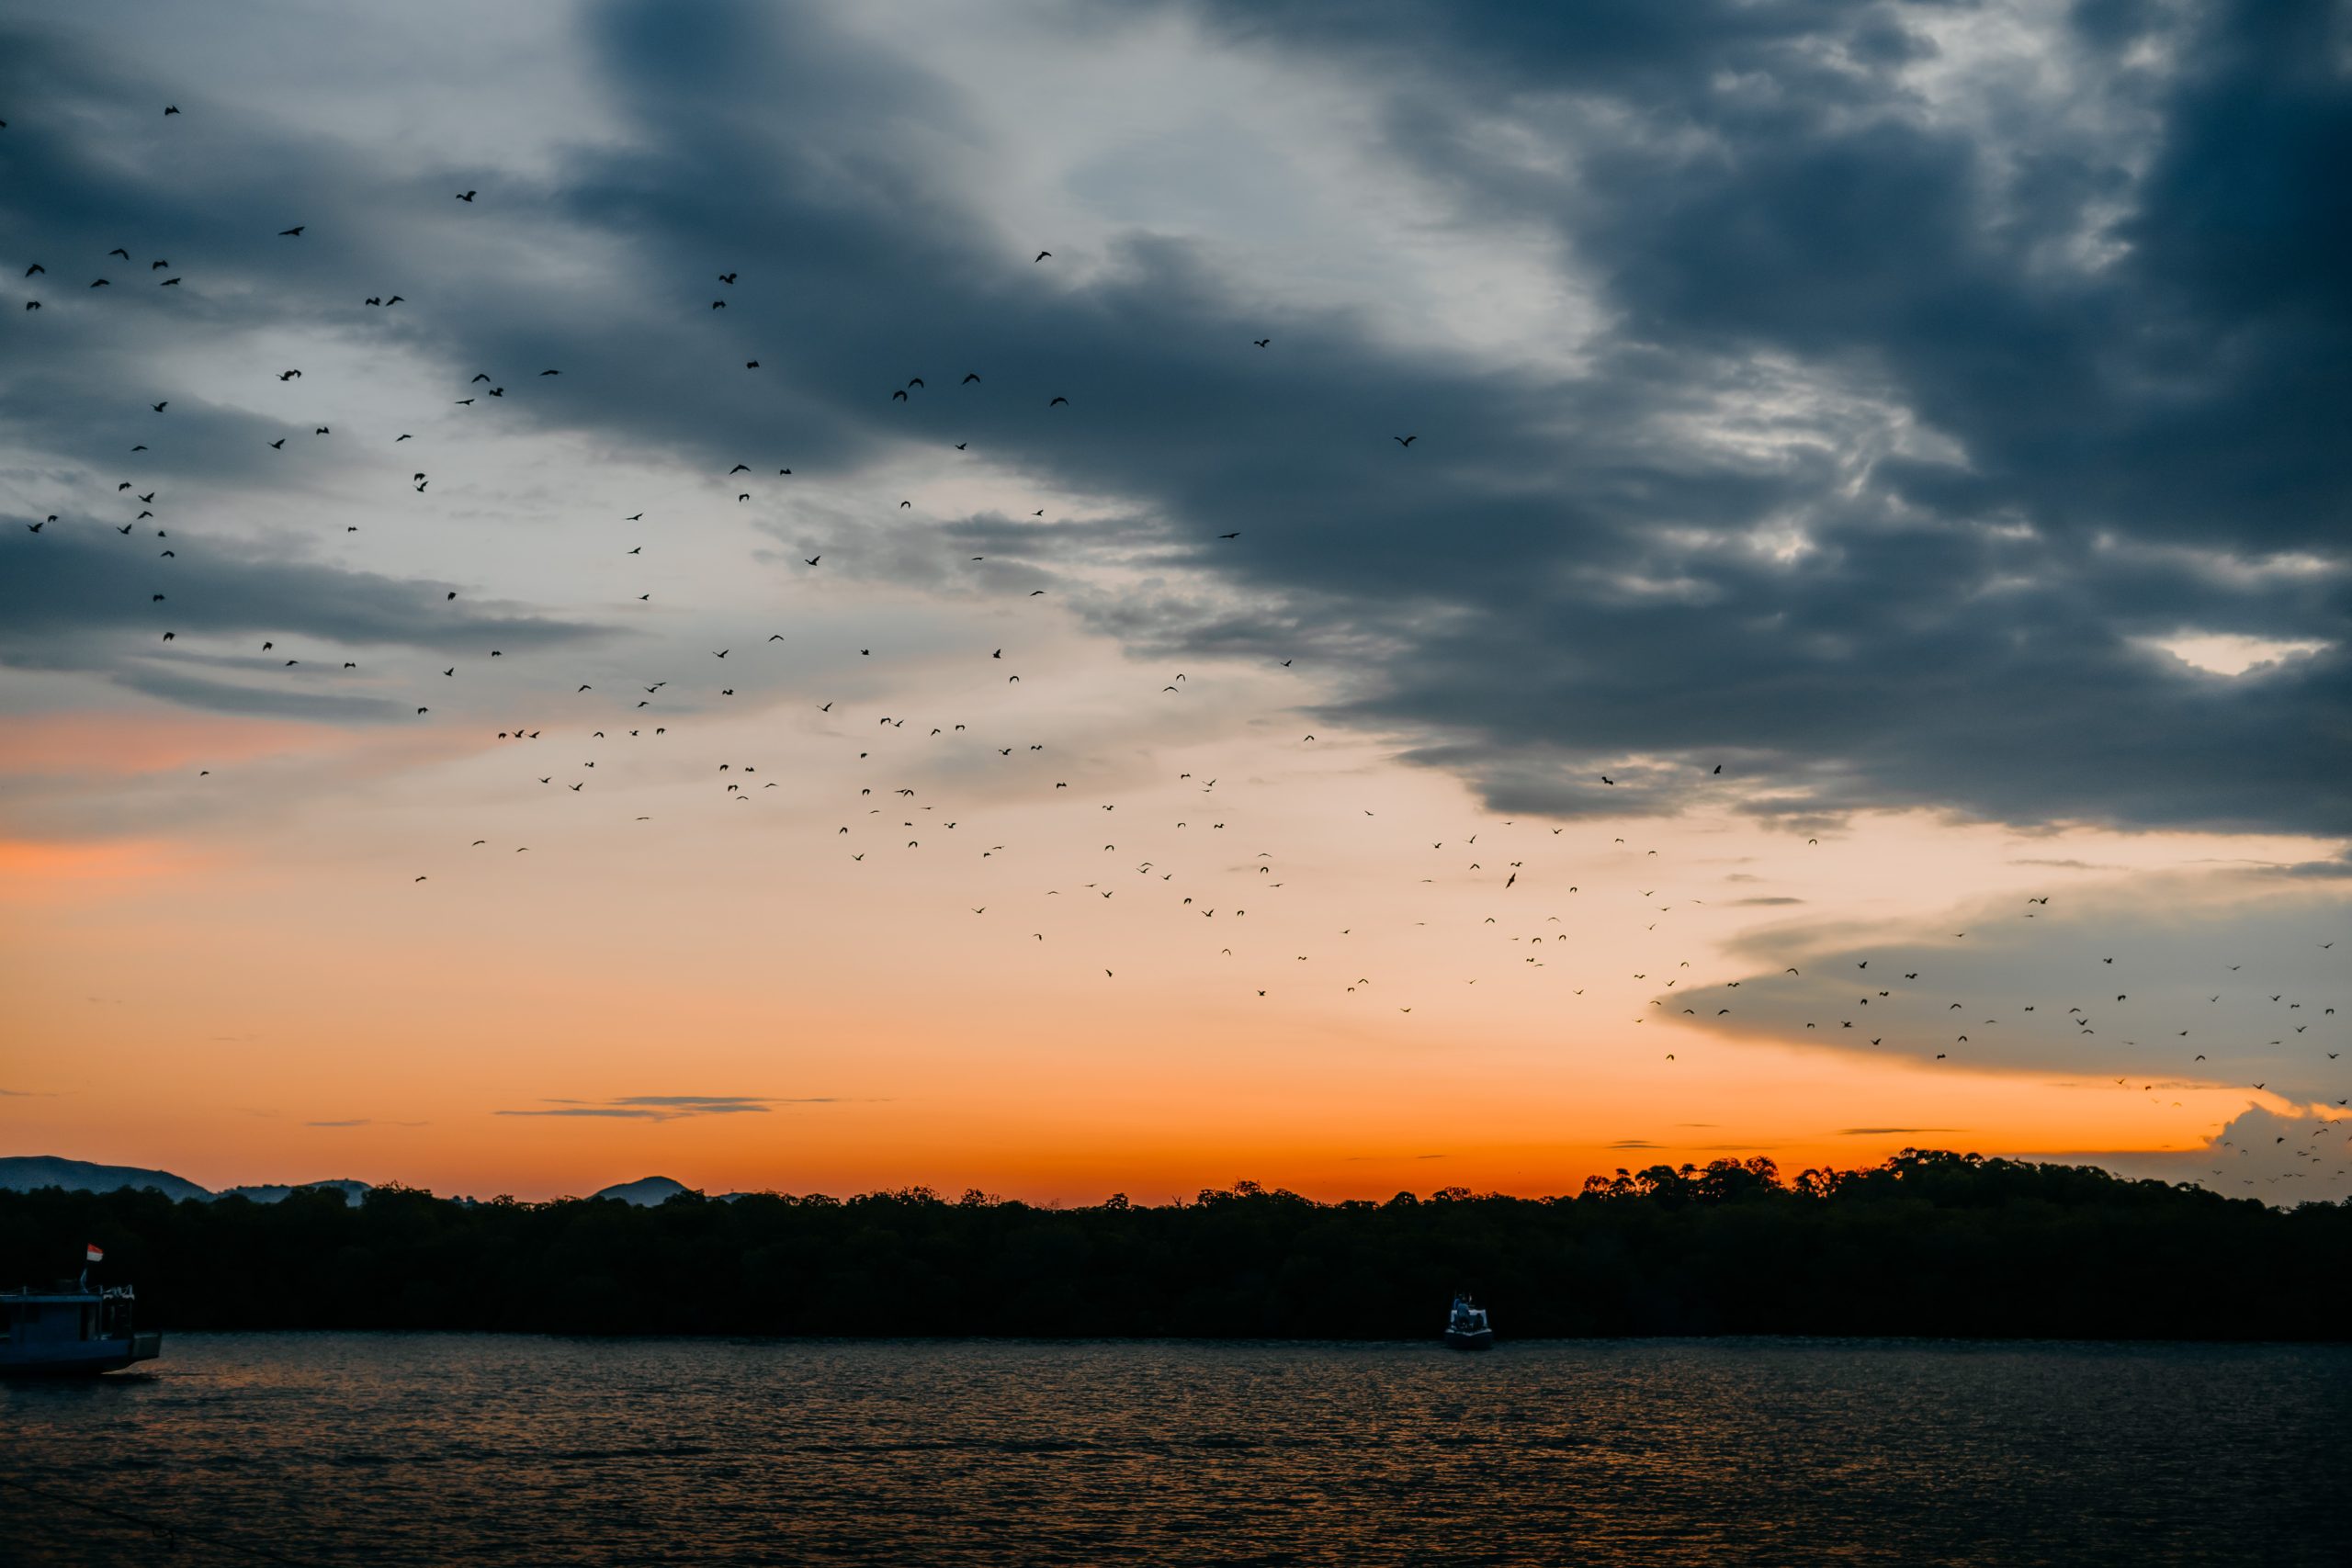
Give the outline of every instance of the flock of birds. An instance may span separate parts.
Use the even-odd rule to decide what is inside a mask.
[[[1990,1041],[1989,1032],[2027,1028],[2082,1036],[2097,1035],[2103,1029],[2125,1032],[2127,1043],[2139,1047],[2141,1033],[2156,1040],[2152,1021],[2132,1009],[2132,993],[2126,981],[2119,981],[2111,991],[2104,983],[2092,989],[2086,984],[2093,980],[2105,981],[2130,972],[2128,963],[2120,968],[2114,956],[2102,956],[2093,974],[2084,976],[2087,987],[2081,996],[2022,1005],[2022,1013],[2007,1019],[1967,998],[1948,999],[1928,990],[1929,960],[1921,960],[1915,951],[1907,955],[1882,955],[1870,958],[1835,960],[1853,963],[1856,994],[1849,1009],[1841,1007],[1837,1017],[1804,1018],[1797,1033],[1804,1041],[1823,1039],[1839,1046],[1858,1046],[1865,1039],[1870,1047],[1908,1052],[1917,1058],[1933,1062],[1986,1060],[1983,1048]],[[1217,777],[1183,773],[1174,782],[1200,797],[1200,809],[1167,822],[1139,823],[1129,829],[1135,811],[1123,818],[1117,815],[1122,801],[1078,798],[1069,780],[1050,778],[1051,767],[1036,773],[1035,788],[1069,803],[1068,809],[1099,824],[1103,840],[1100,853],[1119,858],[1103,863],[1120,866],[1120,872],[1069,887],[1046,889],[1038,897],[1080,901],[1110,900],[1124,893],[1160,900],[1173,910],[1202,919],[1200,944],[1221,959],[1236,959],[1235,970],[1267,979],[1264,946],[1243,940],[1249,906],[1242,899],[1257,897],[1261,888],[1269,896],[1284,886],[1284,873],[1271,851],[1256,854],[1239,888],[1229,882],[1216,884],[1189,874],[1180,883],[1177,865],[1186,848],[1205,835],[1225,833],[1235,820],[1224,808],[1225,798],[1217,795]],[[595,681],[549,682],[550,685],[571,699],[585,699],[571,705],[573,715],[591,710],[591,716],[513,724],[495,730],[492,738],[500,745],[529,750],[538,742],[550,739],[580,742],[575,751],[590,751],[539,775],[534,767],[517,777],[528,781],[521,786],[582,795],[590,792],[599,759],[610,760],[604,748],[630,741],[648,742],[669,736],[673,721],[686,728],[702,708],[694,701],[679,704],[678,674],[667,678],[639,682],[626,691],[605,689]],[[1005,853],[1004,844],[986,845],[967,851],[963,847],[972,840],[972,834],[960,831],[969,812],[943,811],[932,803],[917,803],[917,788],[901,783],[860,785],[854,803],[842,802],[850,820],[839,824],[828,836],[852,863],[865,864],[870,857],[888,852],[911,853],[922,852],[927,844],[938,848],[948,842],[985,861]],[[1571,830],[1566,827],[1487,819],[1457,840],[1430,840],[1430,871],[1442,874],[1448,872],[1484,880],[1497,897],[1516,893],[1514,903],[1524,909],[1530,892],[1521,890],[1523,880],[1530,891],[1543,886],[1542,897],[1569,899],[1581,894],[1580,886],[1570,882],[1560,892],[1561,882],[1543,875],[1550,851],[1564,847],[1553,842]],[[1820,997],[1816,987],[1799,986],[1773,995],[1776,987],[1792,979],[1802,983],[1805,978],[1800,966],[1789,965],[1781,975],[1723,982],[1718,988],[1689,985],[1691,960],[1675,959],[1670,969],[1663,959],[1656,965],[1629,973],[1635,985],[1649,983],[1661,993],[1649,998],[1649,1010],[1630,1021],[1634,1024],[1687,1019],[1704,1028],[1749,1008],[1770,1017],[1772,1028],[1781,1029],[1795,1021],[1789,1008],[1809,1009]],[[150,523],[159,549],[149,572],[153,586],[142,588],[158,621],[153,633],[165,646],[177,643],[178,633],[172,624],[171,563],[178,559],[178,548],[188,540],[175,540],[156,508],[164,504],[163,485],[133,479],[112,479],[111,500],[103,497],[91,510],[103,515],[109,506],[121,519],[100,524],[125,537]],[[849,726],[848,731],[833,730],[845,750],[854,750],[858,761],[878,768],[915,759],[915,754],[902,749],[909,739],[968,748],[979,739],[972,731],[973,720],[914,720],[914,729],[909,732],[910,716],[902,713],[852,714],[845,710],[836,714],[836,702],[827,700],[818,710],[832,724]],[[2322,999],[2292,995],[2287,988],[2265,989],[2248,996],[2267,1010],[2262,1018],[2276,1032],[2265,1030],[2268,1048],[2290,1048],[2309,1043],[2316,1058],[2323,1052],[2326,1062],[2336,1062],[2346,1046],[2338,1024],[2327,1021],[2336,1018],[2337,1008]],[[2211,1051],[2196,1048],[2200,1045],[2251,1044],[2235,1027],[2171,1027],[2181,1021],[2176,1017],[2163,1023],[2167,1049],[2181,1058],[2176,1065],[2182,1076],[2179,1080],[2142,1077],[2135,1092],[2163,1098],[2193,1085],[2218,1082]],[[1525,946],[1519,958],[1523,965],[1548,966],[1551,955],[1572,938],[1562,914],[1498,914],[1482,917],[1481,926],[1496,928],[1491,934]],[[182,287],[186,274],[162,254],[142,259],[126,246],[117,246],[99,257],[89,280],[80,286],[82,292],[123,288],[136,278],[148,280],[152,287],[167,289]],[[1641,873],[1632,888],[1639,899],[1625,906],[1630,918],[1639,921],[1646,933],[1655,933],[1676,905],[1659,901],[1666,878],[1657,874],[1659,851],[1635,849],[1620,837],[1601,854],[1619,856],[1616,863]],[[759,763],[732,759],[715,762],[716,793],[721,800],[745,805],[781,785],[780,778],[761,775]],[[461,409],[481,409],[485,400],[505,400],[510,389],[500,378],[483,370],[475,374],[450,403]],[[708,649],[714,677],[700,696],[721,701],[737,695],[738,686],[725,682],[725,671],[740,667],[743,655],[732,646]],[[1006,744],[992,739],[984,743],[1001,762],[1042,761],[1048,749],[1046,742],[1018,736]],[[750,464],[738,462],[722,476],[740,504],[752,502],[764,479],[764,469],[757,476]],[[2329,1137],[2340,1137],[2344,1130],[2338,1122],[2323,1116],[2311,1126],[2305,1147],[2293,1152],[2315,1165],[2325,1157],[2319,1145]],[[275,636],[260,638],[256,652],[277,661],[278,670],[313,669],[321,660],[306,660],[289,649],[281,649]],[[307,429],[309,439],[332,438],[335,431],[328,422],[305,420],[297,429],[266,442],[270,450],[283,452],[288,443]],[[1006,648],[999,646],[981,656],[1006,687],[1021,685],[1023,671],[1006,667]],[[931,391],[925,379],[918,375],[888,391],[888,401],[895,405],[910,405]],[[738,269],[716,273],[717,290],[707,308],[714,311],[727,310],[741,274]],[[2227,964],[2222,988],[2209,994],[2208,1004],[2217,1006],[2251,980],[2241,976],[2242,964]],[[157,442],[166,442],[174,404],[170,397],[143,400],[150,415],[156,420]],[[363,309],[388,310],[408,303],[407,297],[397,292],[358,295]],[[987,382],[979,370],[967,370],[955,384],[958,395],[987,396]],[[1180,671],[1159,683],[1158,696],[1182,698],[1188,687],[1189,674]],[[419,462],[406,479],[415,495],[427,495],[433,481],[431,472]],[[1359,976],[1350,981],[1332,980],[1349,995],[1368,995],[1375,989],[1370,976]],[[301,244],[311,225],[298,222],[275,231],[275,237],[289,244]],[[1071,405],[1069,396],[1057,394],[1045,401],[1038,416],[1051,419]],[[2021,918],[2035,919],[2049,913],[2050,897],[2041,896],[2029,899]],[[385,432],[369,435],[399,447],[419,439],[413,432]],[[966,904],[972,918],[988,919],[992,908],[1003,919],[1002,901]],[[823,570],[824,553],[821,549],[797,558],[800,570],[813,573]],[[52,277],[48,265],[36,259],[25,266],[22,276],[28,281]],[[1277,989],[1274,981],[1261,986],[1251,980],[1237,980],[1237,986],[1262,999]],[[512,669],[517,661],[503,648],[483,648],[481,658],[506,661],[503,667]],[[24,525],[35,536],[61,525],[61,517],[52,515]],[[302,368],[289,367],[275,373],[277,381],[289,386],[303,379]],[[1411,433],[1389,436],[1400,454],[1409,453],[1419,437]],[[416,718],[431,716],[435,704],[419,692],[413,706]],[[455,200],[471,209],[482,193],[476,188],[453,193]],[[526,378],[532,381],[561,376],[560,366],[537,368]],[[460,665],[438,666],[435,680],[458,680]],[[1217,545],[1237,545],[1242,536],[1238,530],[1215,534]],[[143,454],[152,455],[153,442],[139,442],[125,456],[134,460]],[[1392,998],[1388,1003],[1398,1014],[1412,1015],[1416,1003]],[[1272,336],[1250,339],[1250,347],[1260,352],[1272,351]],[[1692,783],[1723,775],[1723,765],[1717,764],[1699,774]],[[44,302],[40,298],[28,298],[22,308],[28,312],[41,310]],[[1042,265],[1053,260],[1053,252],[1040,249],[1031,265]],[[473,839],[466,847],[473,851],[492,848],[488,839]],[[1105,980],[1117,979],[1116,964],[1100,965]],[[2116,1077],[2113,1086],[2132,1091],[2132,1077]],[[335,659],[343,671],[357,670],[357,660]],[[858,658],[874,658],[875,649],[870,645],[857,648]],[[743,360],[745,371],[758,371],[761,362],[755,357]],[[1600,773],[1599,782],[1603,787],[1615,788],[1616,778]],[[1288,954],[1299,965],[1312,963],[1309,953]],[[786,466],[776,469],[776,479],[790,479],[794,470]],[[623,519],[631,524],[643,522],[648,514],[640,511]],[[431,871],[414,874],[416,885],[431,881]],[[1221,840],[1215,840],[1221,860],[1231,860]],[[639,544],[627,548],[628,557],[639,557],[645,546]],[[1044,518],[1045,509],[1023,509],[1031,518]],[[1028,589],[1028,598],[1046,596],[1046,588]],[[2293,1179],[2293,1173],[2260,1179],[2271,1182]],[[457,590],[446,590],[444,604],[458,599]],[[788,640],[780,631],[766,637],[769,643]],[[1313,745],[1315,735],[1305,733],[1297,744]],[[1047,940],[1044,930],[1029,933],[1040,943]],[[1582,846],[1570,842],[1580,853],[1589,853],[1598,846]],[[956,452],[967,451],[969,442],[953,443]],[[2338,1108],[2352,1103],[2352,1095],[2334,1101]],[[2214,1168],[2213,1175],[2227,1177],[2227,1166]],[[1585,996],[1585,987],[1568,987],[1576,997]],[[634,595],[640,602],[650,601],[650,592]],[[529,845],[514,845],[512,852],[527,852]],[[911,501],[900,501],[899,510],[911,510]],[[175,116],[180,112],[175,106],[165,108],[165,115]],[[213,769],[201,769],[198,776],[210,778]],[[1290,669],[1294,660],[1280,660],[1281,668]],[[1342,939],[1351,934],[1352,927],[1337,932]],[[2236,1147],[2240,1158],[2249,1155],[2247,1148]],[[357,525],[345,525],[346,532],[358,532]],[[1666,1061],[1676,1061],[1676,1053],[1664,1053]],[[1658,886],[1642,886],[1637,884],[1655,879]],[[2162,983],[2177,977],[2166,976],[2150,983]],[[2260,1091],[2267,1086],[2259,1081],[2251,1087]],[[1385,845],[1382,852],[1394,852],[1395,845]],[[1434,883],[1437,875],[1419,879],[1424,883]],[[1967,933],[1958,932],[1953,941],[1964,941]],[[652,819],[641,814],[633,819],[641,822]],[[2281,1135],[2276,1142],[2283,1146],[2289,1140]],[[1872,963],[1879,964],[1878,974],[1871,974]],[[983,561],[987,558],[974,555],[972,562]],[[739,661],[735,666],[727,664],[731,656]],[[737,489],[737,480],[752,488]],[[2332,951],[2334,942],[2318,945]],[[2239,1179],[2250,1185],[2256,1178]],[[2235,1147],[2226,1140],[2220,1147]],[[1703,1003],[1696,993],[1706,993]],[[1689,898],[1694,906],[1702,900]],[[1476,984],[1476,976],[1464,983]]]

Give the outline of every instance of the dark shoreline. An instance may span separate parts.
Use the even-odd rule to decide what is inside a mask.
[[[389,1187],[351,1206],[337,1192],[298,1192],[278,1202],[173,1201],[148,1191],[0,1193],[0,1279],[51,1277],[89,1241],[107,1249],[106,1279],[138,1286],[141,1325],[164,1330],[407,1330],[607,1336],[826,1338],[1416,1341],[1433,1336],[1452,1291],[1467,1287],[1493,1307],[1504,1339],[1783,1337],[2327,1344],[2352,1337],[2352,1203],[2309,1203],[2293,1210],[2098,1170],[1908,1151],[1877,1168],[1781,1178],[1767,1160],[1620,1174],[1571,1197],[1528,1199],[1447,1191],[1328,1204],[1245,1183],[1180,1205],[1055,1209],[917,1190],[850,1198],[753,1194],[723,1201],[687,1194],[642,1209],[609,1200],[472,1203]]]
[[[303,1327],[300,1328],[182,1328],[175,1336],[200,1341],[268,1337],[541,1340],[566,1346],[696,1344],[743,1348],[867,1347],[959,1348],[1002,1346],[1029,1348],[1168,1346],[1205,1348],[1424,1349],[1452,1359],[1453,1353],[1435,1332],[1419,1337],[1241,1336],[1194,1335],[908,1334],[571,1332],[525,1329]],[[1792,1333],[1631,1333],[1612,1335],[1521,1335],[1498,1337],[1496,1352],[1512,1346],[1665,1346],[1864,1350],[2025,1350],[2116,1352],[2171,1348],[2352,1350],[2352,1335],[2314,1338],[2066,1337]],[[114,1382],[169,1373],[165,1359],[104,1375]]]

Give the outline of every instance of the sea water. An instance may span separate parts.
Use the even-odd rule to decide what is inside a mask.
[[[0,1385],[0,1560],[12,1563],[826,1563],[2345,1564],[2352,1555],[2342,1500],[2352,1475],[2352,1348],[1794,1340],[1510,1341],[1482,1356],[1427,1344],[583,1339],[425,1335],[166,1335],[164,1359],[136,1373],[74,1382]]]

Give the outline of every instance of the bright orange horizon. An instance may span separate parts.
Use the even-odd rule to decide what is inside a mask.
[[[1250,1179],[1323,1199],[1464,1187],[1535,1194],[1575,1190],[1589,1174],[1767,1155],[1785,1170],[1871,1164],[1907,1145],[2030,1155],[2108,1150],[2120,1168],[2183,1164],[2253,1106],[2293,1116],[2297,1107],[2267,1091],[2216,1080],[2175,1083],[2162,1097],[2041,1066],[1939,1063],[1905,1023],[1902,1048],[1875,1055],[1770,1020],[1684,1016],[1673,1003],[1702,987],[1772,984],[1768,951],[1802,961],[1868,940],[1936,942],[1949,919],[2006,920],[2025,931],[2026,888],[2058,888],[2052,927],[2130,922],[2138,888],[2203,901],[2217,919],[2251,895],[2244,876],[2206,870],[2211,840],[2085,832],[2033,839],[1900,815],[1863,820],[1838,836],[1784,833],[1732,817],[1567,823],[1482,812],[1455,784],[1389,760],[1379,739],[1326,727],[1314,743],[1204,737],[1136,761],[1128,777],[962,808],[909,830],[948,841],[956,860],[860,829],[862,850],[807,859],[805,846],[839,837],[854,762],[832,779],[792,770],[794,796],[741,827],[710,785],[658,773],[616,775],[627,796],[613,815],[668,830],[633,841],[617,829],[539,822],[493,799],[468,807],[464,842],[401,807],[402,796],[477,794],[502,751],[445,732],[403,750],[365,835],[334,832],[341,810],[248,818],[234,811],[175,833],[0,844],[19,1048],[11,1053],[0,1133],[10,1150],[167,1168],[209,1186],[353,1177],[486,1196],[548,1198],[659,1173],[707,1190],[844,1192],[925,1185],[1091,1203],[1114,1191],[1155,1200]],[[112,787],[201,799],[209,784],[172,769],[120,764]],[[278,734],[258,757],[336,754],[333,732]],[[1213,807],[1178,765],[1214,751],[1221,769]],[[1216,702],[1227,677],[1196,664],[1187,683]],[[12,759],[24,771],[65,772],[57,750]],[[108,754],[95,719],[63,743]],[[230,723],[216,778],[251,730]],[[2283,861],[2309,855],[2294,842],[2256,846]]]

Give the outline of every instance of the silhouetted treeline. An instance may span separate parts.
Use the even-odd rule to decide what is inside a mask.
[[[279,1202],[169,1201],[154,1193],[0,1192],[0,1285],[47,1279],[77,1267],[85,1241],[106,1247],[105,1280],[136,1283],[145,1325],[172,1329],[422,1329],[597,1333],[1422,1337],[1435,1334],[1453,1290],[1466,1285],[1491,1307],[1503,1337],[1750,1334],[2342,1339],[2352,1321],[2352,1204],[2309,1203],[2292,1211],[2098,1170],[1909,1151],[1872,1170],[1805,1173],[1790,1184],[1764,1159],[1594,1178],[1578,1196],[1525,1200],[1453,1190],[1327,1204],[1247,1183],[1179,1205],[1045,1209],[970,1193],[954,1201],[920,1189],[854,1198],[684,1195],[652,1209],[604,1201],[468,1203],[391,1187],[352,1207],[334,1193],[298,1193]]]

